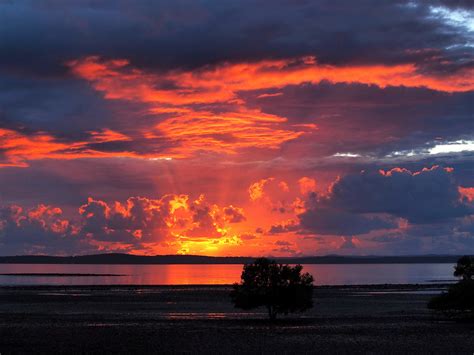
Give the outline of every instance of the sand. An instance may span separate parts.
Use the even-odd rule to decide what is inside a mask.
[[[222,286],[90,287],[0,287],[0,353],[89,353],[93,352],[124,353],[296,353],[427,353],[472,354],[474,350],[474,323],[457,321],[427,309],[426,304],[432,294],[444,289],[446,285],[388,285],[383,286],[315,287],[314,297],[315,307],[306,313],[282,317],[274,324],[267,321],[264,309],[247,312],[234,309],[229,300],[229,287]]]

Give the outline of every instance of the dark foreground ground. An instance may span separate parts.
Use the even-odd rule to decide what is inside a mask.
[[[268,323],[264,310],[242,313],[231,306],[228,295],[230,288],[220,286],[140,287],[0,287],[0,351],[2,355],[12,353],[164,353],[351,353],[425,353],[474,354],[474,323],[456,321],[427,310],[426,304],[434,289],[439,290],[441,286],[407,286],[317,287],[314,293],[315,308],[303,315],[284,317],[275,324]]]

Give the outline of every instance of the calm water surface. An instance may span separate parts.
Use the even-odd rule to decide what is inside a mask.
[[[0,264],[0,274],[69,274],[65,275],[0,275],[0,285],[163,285],[204,284],[230,284],[239,281],[243,265],[78,265],[38,264]],[[454,264],[320,264],[318,265],[305,265],[303,270],[310,273],[314,276],[316,285],[384,284],[429,283],[455,280],[452,275]],[[90,274],[87,276],[80,276],[76,274]]]

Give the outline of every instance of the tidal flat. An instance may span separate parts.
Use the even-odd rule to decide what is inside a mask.
[[[245,312],[234,308],[229,299],[230,286],[48,286],[0,287],[0,353],[134,353],[307,353],[413,353],[472,354],[474,350],[474,322],[460,321],[429,310],[426,305],[431,296],[446,289],[446,284],[420,285],[329,286],[314,288],[314,308],[306,312],[282,316],[274,323],[268,322],[265,308]]]

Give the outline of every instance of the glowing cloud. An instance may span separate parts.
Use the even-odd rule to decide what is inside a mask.
[[[469,202],[474,202],[474,187],[463,187],[459,186],[458,190],[462,197],[463,198],[464,198]]]
[[[298,180],[299,188],[300,186],[300,191],[302,195],[305,195],[311,192],[315,192],[316,188],[316,182],[314,179],[306,177],[303,177]]]
[[[0,128],[0,144],[2,148],[2,152],[0,152],[0,167],[12,166],[23,167],[28,167],[27,161],[45,159],[58,159],[67,160],[83,158],[100,158],[121,157],[142,158],[165,159],[170,157],[166,154],[141,154],[131,151],[108,152],[92,147],[96,144],[111,142],[124,142],[131,141],[131,138],[117,132],[107,129],[100,131],[89,132],[89,139],[81,141],[63,141],[45,132],[39,132],[31,134],[25,134],[9,129]]]
[[[363,83],[381,87],[392,86],[423,87],[448,92],[467,91],[474,88],[474,81],[470,73],[458,74],[445,78],[418,73],[415,65],[330,66],[318,64],[314,57],[307,57],[284,60],[267,60],[251,63],[226,63],[213,67],[207,67],[193,71],[173,70],[167,72],[151,73],[134,68],[126,59],[106,60],[93,56],[69,62],[68,64],[74,74],[89,81],[96,90],[103,92],[106,99],[140,102],[149,105],[149,112],[160,117],[160,122],[153,127],[148,127],[145,133],[148,138],[165,137],[176,144],[170,154],[179,157],[185,157],[202,150],[223,153],[234,153],[240,148],[277,148],[283,143],[297,138],[307,131],[314,130],[315,125],[295,126],[288,126],[286,118],[264,113],[256,109],[250,109],[239,96],[239,92],[267,89],[276,89],[291,85],[299,85],[305,83],[317,84],[324,80],[334,83]],[[257,97],[275,96],[278,94],[262,94]],[[205,110],[196,105],[207,105]],[[172,82],[171,88],[166,88]]]

